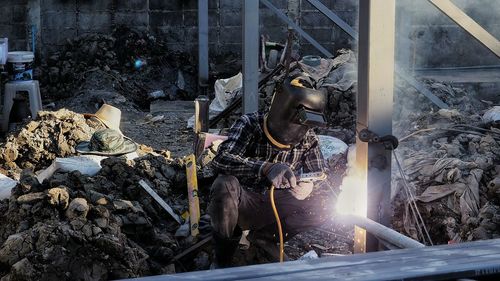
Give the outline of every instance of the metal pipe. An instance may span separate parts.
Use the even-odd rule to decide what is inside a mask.
[[[341,219],[352,223],[364,229],[368,232],[379,238],[388,242],[400,248],[420,248],[425,247],[425,245],[396,231],[374,221],[370,219],[359,216],[353,215],[342,215]]]

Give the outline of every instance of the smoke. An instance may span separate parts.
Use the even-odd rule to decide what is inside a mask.
[[[396,37],[396,61],[404,68],[411,70],[421,68],[458,67],[499,64],[498,58],[485,47],[427,0],[397,0]],[[500,12],[500,2],[496,0],[473,1],[469,0],[452,0],[452,2],[494,36],[500,38],[500,23],[498,19]]]

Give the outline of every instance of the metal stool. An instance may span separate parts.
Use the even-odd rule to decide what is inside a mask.
[[[32,119],[36,118],[38,111],[42,110],[42,104],[39,86],[39,82],[36,80],[31,80],[27,81],[8,82],[5,86],[4,97],[3,110],[2,131],[5,132],[8,130],[9,118],[11,109],[13,104],[13,100],[18,92],[22,92],[24,91],[28,92],[29,103]]]

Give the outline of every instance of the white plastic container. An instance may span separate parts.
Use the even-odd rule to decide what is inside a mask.
[[[16,51],[14,52],[8,52],[7,65],[7,70],[11,81],[25,81],[33,79],[33,64],[34,56],[33,52],[21,51]]]
[[[0,65],[5,65],[7,61],[8,53],[8,38],[0,38]]]

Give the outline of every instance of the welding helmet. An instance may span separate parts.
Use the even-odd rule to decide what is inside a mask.
[[[313,88],[312,80],[307,76],[302,74],[287,78],[282,84],[281,88],[276,91],[273,97],[269,111],[264,120],[264,131],[269,141],[275,146],[282,149],[289,149],[301,141],[309,129],[317,127],[322,127],[326,126],[326,120],[323,112],[326,105],[326,95],[322,92]]]

